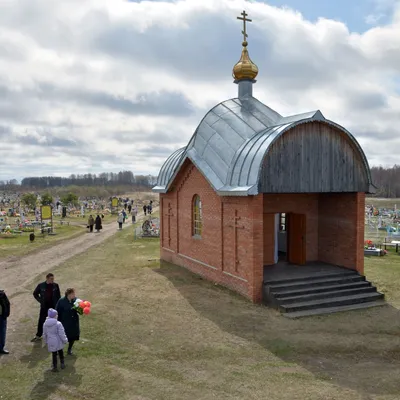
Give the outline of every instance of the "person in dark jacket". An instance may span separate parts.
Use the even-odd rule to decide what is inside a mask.
[[[102,228],[102,217],[101,219],[100,215],[97,215],[96,219],[95,220],[95,228],[98,233]]]
[[[59,285],[54,282],[54,274],[48,273],[46,276],[46,281],[38,284],[33,293],[34,298],[40,303],[40,311],[38,323],[36,336],[32,340],[32,342],[38,341],[42,338],[43,330],[43,325],[47,317],[48,310],[51,308],[55,308],[56,305],[61,296],[60,291]]]
[[[91,214],[88,220],[88,225],[87,225],[89,228],[89,232],[93,232],[93,228],[95,223],[95,220]]]
[[[9,317],[10,313],[10,303],[4,290],[0,290],[0,354],[9,354],[9,351],[5,349],[6,336],[7,324],[7,318]]]
[[[68,288],[65,293],[65,296],[61,298],[58,302],[56,306],[56,310],[58,313],[58,319],[64,327],[67,338],[69,343],[67,355],[72,355],[72,349],[74,342],[79,340],[80,336],[80,332],[79,315],[76,310],[72,308],[76,300],[75,289],[71,288]]]

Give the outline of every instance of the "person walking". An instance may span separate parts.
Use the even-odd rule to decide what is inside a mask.
[[[65,344],[69,342],[65,334],[65,330],[61,322],[57,320],[58,314],[56,310],[51,307],[48,311],[48,316],[44,324],[43,329],[43,336],[44,340],[48,347],[48,351],[52,353],[52,372],[58,372],[57,363],[58,365],[58,356],[60,359],[61,369],[65,369],[64,357],[64,353],[63,349]]]
[[[5,349],[6,338],[7,322],[7,318],[9,317],[10,313],[10,303],[6,294],[4,290],[0,290],[0,355],[5,355],[9,354],[9,351]]]
[[[118,221],[119,226],[119,230],[122,230],[123,222],[124,224],[124,219],[125,219],[123,214],[121,211],[118,216],[117,223]]]
[[[143,210],[145,217],[147,214],[147,205],[143,205]]]
[[[138,211],[137,206],[134,206],[131,213],[132,217],[132,224],[136,223],[136,219]]]
[[[65,330],[65,333],[69,343],[68,348],[67,354],[72,356],[72,349],[75,341],[79,341],[80,336],[80,332],[79,315],[76,310],[72,308],[74,303],[76,300],[75,288],[68,288],[65,292],[65,296],[61,298],[58,302],[56,306],[56,310],[58,313],[58,319],[62,324]]]
[[[34,298],[40,303],[40,310],[38,323],[36,336],[32,340],[32,342],[38,341],[42,338],[43,330],[43,325],[47,317],[48,310],[51,308],[55,308],[56,305],[61,296],[60,291],[59,285],[54,282],[54,274],[48,273],[46,276],[46,281],[38,284],[33,293]]]
[[[93,228],[95,223],[95,221],[92,215],[91,214],[88,220],[88,222],[89,232],[93,232]]]
[[[100,215],[97,215],[95,222],[95,226],[96,232],[100,232],[100,231],[102,228],[102,217],[101,219]]]

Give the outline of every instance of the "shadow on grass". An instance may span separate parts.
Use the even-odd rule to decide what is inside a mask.
[[[25,355],[20,358],[20,361],[27,364],[28,368],[32,369],[33,368],[34,368],[45,359],[49,358],[49,353],[46,347],[41,347],[43,346],[42,341],[38,341],[40,342],[34,342],[30,353]]]
[[[80,386],[82,381],[82,375],[76,373],[75,363],[77,358],[74,356],[66,356],[65,361],[66,369],[60,371],[56,373],[51,371],[51,360],[49,357],[49,364],[48,368],[44,373],[43,380],[39,381],[32,390],[29,396],[29,400],[44,400],[50,398],[53,393],[62,385],[69,388],[67,389],[71,392],[71,388]]]
[[[318,379],[358,391],[364,400],[372,399],[371,395],[399,395],[400,391],[400,349],[398,335],[398,324],[400,313],[395,307],[387,306],[326,316],[290,320],[283,317],[275,311],[262,306],[253,305],[237,294],[208,282],[180,267],[161,261],[160,268],[153,270],[168,279],[181,294],[199,314],[218,325],[222,330],[259,344],[286,363],[295,363],[306,369]]]

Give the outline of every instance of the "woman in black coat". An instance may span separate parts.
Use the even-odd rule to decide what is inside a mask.
[[[96,219],[95,220],[95,228],[98,233],[102,228],[102,220],[100,216],[101,215],[97,215]]]
[[[80,334],[79,315],[76,310],[72,308],[76,299],[75,290],[72,288],[68,288],[65,293],[65,296],[60,299],[56,305],[56,309],[58,313],[58,319],[64,327],[66,335],[68,339],[69,344],[68,349],[68,355],[72,355],[72,348],[75,341],[79,340]]]

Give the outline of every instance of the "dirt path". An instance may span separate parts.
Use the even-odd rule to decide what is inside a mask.
[[[5,289],[7,294],[10,298],[23,291],[23,287],[29,283],[34,277],[51,269],[61,264],[71,258],[88,250],[88,249],[101,243],[113,235],[117,233],[117,222],[103,225],[103,230],[99,233],[91,233],[68,240],[63,241],[56,245],[22,257],[15,260],[6,260],[0,262],[0,286]],[[129,220],[123,225],[123,229],[132,229],[133,235],[133,226]],[[144,220],[144,215],[139,213],[137,221]],[[158,211],[155,207],[154,211]]]

